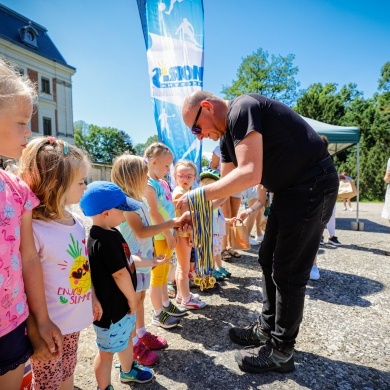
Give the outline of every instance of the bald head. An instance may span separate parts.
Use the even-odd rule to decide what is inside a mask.
[[[184,100],[183,110],[185,106],[185,108],[190,110],[194,108],[199,106],[202,101],[207,101],[214,102],[218,100],[223,100],[211,93],[206,91],[197,91],[192,93]]]
[[[195,133],[199,140],[206,138],[210,138],[215,141],[220,138],[220,137],[226,129],[227,101],[207,91],[198,91],[191,94],[185,99],[182,110],[183,121],[190,129],[195,128],[202,133]]]

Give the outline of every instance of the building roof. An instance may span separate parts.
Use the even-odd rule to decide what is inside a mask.
[[[69,65],[51,40],[48,34],[46,28],[38,24],[10,9],[0,4],[0,38],[4,39],[12,43],[25,49],[40,55],[46,58],[59,63],[74,70],[76,69]],[[36,45],[28,45],[20,32],[27,28],[31,28],[36,34]]]

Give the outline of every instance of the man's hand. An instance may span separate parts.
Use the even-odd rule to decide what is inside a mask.
[[[176,208],[181,209],[182,206],[184,206],[188,207],[188,198],[187,200],[188,193],[185,194],[181,196],[181,197],[177,199],[176,204]]]

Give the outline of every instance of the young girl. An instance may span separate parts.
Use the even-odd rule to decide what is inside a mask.
[[[1,304],[0,317],[0,389],[14,389],[19,390],[22,382],[25,363],[33,353],[27,334],[26,325],[29,329],[29,335],[35,335],[34,340],[39,340],[39,344],[33,343],[37,357],[49,359],[62,352],[62,336],[60,331],[48,317],[43,286],[42,269],[34,244],[32,232],[32,210],[40,202],[24,182],[12,174],[0,169],[0,230],[2,237],[0,245],[0,300]],[[0,59],[0,155],[18,159],[27,143],[27,138],[31,136],[28,124],[31,118],[34,100],[36,96],[34,85],[26,78],[22,78],[17,71]]]
[[[20,162],[20,175],[42,203],[33,211],[33,226],[35,243],[43,268],[45,292],[49,315],[59,326],[64,336],[64,352],[53,361],[31,359],[33,372],[33,387],[39,389],[73,389],[73,375],[77,360],[77,348],[80,331],[89,326],[93,322],[91,279],[86,247],[86,234],[81,218],[68,210],[65,206],[78,203],[86,188],[85,181],[90,164],[83,152],[74,146],[50,136],[36,138],[30,141],[23,153]],[[99,318],[102,314],[99,302],[95,302],[95,318]]]
[[[120,187],[126,194],[142,203],[142,207],[138,210],[124,213],[125,221],[120,226],[121,232],[129,246],[132,254],[150,259],[153,257],[154,250],[153,243],[153,236],[167,229],[181,226],[176,218],[160,224],[152,225],[147,207],[143,201],[143,197],[148,181],[148,168],[143,158],[136,156],[127,154],[123,154],[116,159],[113,165],[111,173],[111,180]],[[136,294],[138,304],[136,314],[136,334],[133,340],[133,353],[134,357],[141,365],[151,365],[155,363],[159,360],[159,356],[151,350],[158,350],[167,347],[167,342],[165,338],[157,336],[145,330],[144,305],[146,291],[150,285],[151,272],[152,266],[145,267],[142,262],[135,261],[137,272],[137,287]],[[174,324],[178,321],[173,318]]]
[[[190,293],[189,282],[190,263],[191,251],[192,246],[190,242],[191,238],[191,234],[186,232],[187,233],[178,233],[178,239],[176,247],[176,253],[178,262],[176,270],[177,295],[176,300],[181,303],[181,306],[189,310],[194,310],[204,308],[207,304],[200,300],[199,297]],[[177,185],[174,190],[172,196],[174,201],[190,190],[196,178],[197,170],[195,164],[188,160],[179,160],[174,167],[174,175]],[[176,209],[179,216],[188,208],[184,206],[180,209]]]
[[[157,142],[152,144],[145,150],[144,157],[147,162],[149,178],[145,192],[145,197],[149,207],[149,211],[151,219],[154,224],[159,224],[174,218],[174,208],[169,187],[163,178],[169,171],[170,166],[173,161],[173,155],[169,148],[161,143]],[[154,314],[152,318],[152,323],[163,328],[170,328],[175,326],[179,323],[179,319],[171,316],[181,316],[185,314],[186,310],[176,306],[169,300],[167,287],[169,268],[169,264],[165,264],[154,267],[151,272],[150,295],[154,310]],[[168,228],[161,233],[154,236],[154,241],[155,255],[164,255],[168,258],[172,258],[172,251],[176,245],[176,239],[171,230]]]

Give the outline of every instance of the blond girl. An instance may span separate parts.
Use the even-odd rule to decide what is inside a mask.
[[[42,267],[34,245],[32,230],[32,211],[39,203],[38,199],[21,179],[10,173],[0,169],[0,230],[2,237],[1,241],[0,276],[0,300],[2,304],[0,315],[0,389],[19,390],[22,382],[25,363],[34,352],[27,336],[27,326],[30,337],[34,339],[34,348],[36,356],[49,359],[62,353],[62,336],[60,330],[50,319],[48,315],[43,285]],[[29,124],[33,110],[33,103],[36,98],[35,87],[27,77],[21,77],[17,70],[0,58],[0,155],[15,159],[20,157],[31,134]]]
[[[173,161],[173,155],[170,149],[160,142],[152,143],[145,151],[144,155],[148,168],[148,180],[145,192],[145,198],[148,204],[150,216],[153,224],[160,224],[175,217],[173,202],[169,186],[163,179],[166,174],[170,171],[170,167]],[[167,287],[169,268],[169,264],[165,264],[153,268],[151,272],[150,295],[154,309],[154,313],[152,319],[152,323],[163,328],[170,328],[175,326],[181,321],[177,317],[185,314],[186,309],[180,308],[176,306],[169,300]],[[154,243],[155,255],[165,255],[171,259],[173,250],[176,246],[176,238],[171,230],[167,228],[161,233],[154,236]]]
[[[206,303],[200,300],[198,295],[190,294],[189,280],[191,249],[191,233],[178,233],[178,241],[176,247],[176,253],[178,262],[176,270],[177,295],[176,300],[181,303],[182,307],[188,310],[197,310],[205,307]],[[174,177],[177,184],[172,195],[174,201],[190,190],[196,178],[197,169],[194,163],[188,160],[180,160],[175,164],[174,171]],[[178,216],[182,215],[188,209],[187,206],[183,206],[179,209],[175,209]]]
[[[177,219],[164,222],[160,224],[152,225],[147,207],[143,200],[143,195],[146,189],[148,178],[148,168],[143,158],[128,154],[123,154],[115,160],[111,173],[111,180],[119,186],[126,194],[142,203],[142,207],[134,212],[124,212],[125,220],[120,226],[121,232],[129,246],[131,253],[149,259],[153,258],[154,249],[153,244],[153,236],[167,229],[180,226],[176,221]],[[155,363],[159,360],[159,356],[152,350],[159,350],[167,347],[167,340],[163,337],[155,335],[145,330],[145,320],[144,305],[146,293],[150,285],[151,273],[152,266],[146,266],[135,257],[135,263],[137,271],[137,287],[136,294],[138,304],[136,314],[136,333],[133,338],[133,357],[143,365],[151,365]]]
[[[85,183],[90,164],[84,153],[74,146],[50,136],[36,138],[29,142],[20,159],[20,175],[40,201],[40,205],[33,210],[33,228],[35,245],[42,264],[46,299],[49,315],[60,328],[64,338],[64,352],[55,359],[38,361],[34,355],[31,359],[33,374],[33,389],[73,389],[74,381],[74,371],[77,360],[77,350],[80,331],[88,327],[95,319],[99,319],[102,314],[100,305],[94,298],[94,317],[92,310],[93,296],[90,270],[86,247],[86,232],[81,218],[66,207],[79,202],[86,187]]]

